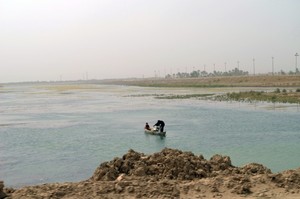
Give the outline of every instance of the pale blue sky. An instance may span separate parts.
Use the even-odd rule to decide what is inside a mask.
[[[155,72],[161,76],[172,72],[185,71],[189,72],[193,69],[203,70],[205,64],[207,72],[212,72],[214,63],[217,70],[224,70],[224,63],[227,62],[227,71],[237,67],[237,61],[240,61],[240,69],[252,72],[252,59],[255,57],[256,73],[262,73],[271,72],[271,57],[275,56],[275,71],[284,70],[295,70],[295,52],[300,53],[300,0],[294,0],[127,0],[0,0],[0,82],[48,80],[74,80],[86,78],[86,74],[91,78],[102,78],[147,77],[154,76]],[[300,67],[300,58],[298,57],[298,67]]]

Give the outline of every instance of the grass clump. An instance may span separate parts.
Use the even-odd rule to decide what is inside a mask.
[[[278,88],[273,92],[278,93],[280,93],[281,92],[279,88]]]
[[[174,95],[162,96],[158,96],[155,98],[160,99],[186,99],[195,98],[199,98],[208,97],[213,95],[215,94],[187,94],[183,95]]]
[[[275,103],[275,102],[284,103],[300,103],[300,94],[295,92],[292,92],[288,93],[285,88],[281,91],[278,89],[276,89],[275,92],[271,92],[271,93],[260,91],[261,92],[255,91],[244,92],[234,93],[236,92],[231,93],[227,93],[226,96],[227,100],[242,101],[246,101],[250,102],[255,101],[263,101]]]

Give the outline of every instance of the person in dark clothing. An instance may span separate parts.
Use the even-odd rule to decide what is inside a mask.
[[[160,128],[160,132],[163,132],[164,131],[164,127],[165,125],[164,121],[160,120],[158,120],[156,124],[153,126],[158,126]]]

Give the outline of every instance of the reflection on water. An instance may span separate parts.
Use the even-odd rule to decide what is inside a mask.
[[[299,109],[297,105],[287,105],[263,103],[252,103],[204,101],[192,99],[185,100],[181,99],[174,100],[156,99],[148,95],[206,93],[221,92],[221,90],[207,89],[163,89],[116,86],[90,85],[6,85],[0,89],[0,179],[4,180],[7,186],[18,186],[49,182],[76,181],[88,178],[101,162],[108,161],[117,156],[121,156],[130,149],[145,153],[157,152],[166,147],[175,148],[200,154],[208,158],[216,153],[229,155],[235,165],[241,165],[251,162],[258,162],[264,164],[274,172],[299,167],[300,161]],[[162,137],[145,134],[143,128],[145,121],[152,125],[159,119],[165,120],[166,125],[167,137]]]

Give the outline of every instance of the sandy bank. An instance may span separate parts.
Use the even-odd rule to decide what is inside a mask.
[[[296,198],[300,198],[300,168],[296,170],[290,170],[274,174],[267,168],[261,164],[253,163],[240,167],[233,166],[229,156],[215,155],[208,160],[204,159],[203,155],[196,155],[190,152],[183,152],[179,150],[166,148],[160,152],[148,155],[130,150],[121,157],[116,158],[109,162],[105,162],[100,165],[89,179],[79,182],[56,183],[25,187],[16,190],[8,188],[3,188],[3,183],[0,183],[0,198],[4,198],[5,194],[9,198],[16,198],[20,199],[31,198],[67,198],[71,199],[88,198],[192,198],[221,198],[225,199],[252,198],[262,199],[271,198],[284,198],[289,199]]]

